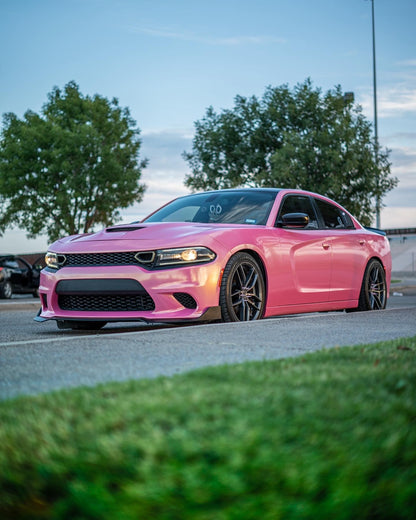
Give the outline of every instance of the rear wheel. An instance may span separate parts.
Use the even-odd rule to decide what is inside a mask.
[[[385,272],[383,267],[379,260],[373,258],[368,264],[364,275],[359,300],[359,304],[357,310],[361,311],[374,310],[380,310],[385,309],[387,301],[387,289]]]
[[[260,267],[253,257],[246,253],[236,253],[229,261],[224,270],[220,292],[220,304],[222,316],[222,320],[226,322],[247,321],[253,321],[262,318],[264,312],[265,302],[265,285],[263,275]]]

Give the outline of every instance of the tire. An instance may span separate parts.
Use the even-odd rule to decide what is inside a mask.
[[[6,281],[3,286],[1,290],[0,288],[0,298],[5,299],[9,299],[11,298],[13,294],[12,285],[10,281]]]
[[[373,258],[368,264],[365,271],[362,284],[357,311],[381,310],[385,309],[387,301],[387,289],[385,272],[383,267],[379,260]]]
[[[57,320],[57,325],[58,329],[62,329],[83,330],[85,331],[90,330],[99,330],[105,326],[107,322],[103,321],[81,321],[61,320]]]
[[[227,322],[250,321],[261,319],[264,313],[266,293],[263,275],[260,266],[252,256],[246,253],[237,253],[230,259],[225,268],[222,279],[220,291],[220,304],[222,317],[222,321]]]

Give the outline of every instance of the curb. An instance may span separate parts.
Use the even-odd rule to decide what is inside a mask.
[[[390,284],[390,295],[397,292],[407,296],[416,296],[416,278],[409,278],[403,277],[401,281],[394,283]]]
[[[390,295],[392,296],[396,294],[394,293],[401,293],[401,295],[410,296],[416,296],[416,288],[415,286],[411,286],[401,285],[402,286],[396,285],[398,286],[391,286],[390,289]]]

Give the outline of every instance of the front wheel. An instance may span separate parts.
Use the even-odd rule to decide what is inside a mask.
[[[364,275],[359,300],[359,304],[357,310],[361,311],[374,310],[380,310],[385,309],[387,301],[387,289],[385,272],[383,267],[379,260],[373,258],[368,264]]]
[[[224,270],[220,292],[220,304],[223,322],[252,321],[261,319],[264,313],[266,292],[264,278],[260,267],[254,258],[250,255],[246,253],[236,253],[229,261]]]
[[[6,299],[10,299],[11,298],[13,293],[11,281],[6,281],[3,286],[0,290],[0,298]]]

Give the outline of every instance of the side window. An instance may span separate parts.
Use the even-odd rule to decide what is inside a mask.
[[[350,229],[354,226],[349,216],[343,211],[339,208],[335,206],[320,199],[314,199],[317,206],[321,214],[324,224],[325,228],[338,229]]]
[[[284,198],[281,208],[279,212],[277,220],[279,221],[281,217],[289,213],[304,213],[308,215],[309,219],[309,224],[303,229],[318,229],[318,223],[315,212],[313,206],[309,197],[300,195],[290,195]]]
[[[25,263],[25,262],[20,259],[16,259],[17,264],[20,269],[24,269],[24,270],[28,269],[28,267]]]
[[[4,267],[12,268],[13,269],[17,269],[19,268],[19,264],[14,260],[7,260],[3,263]]]

